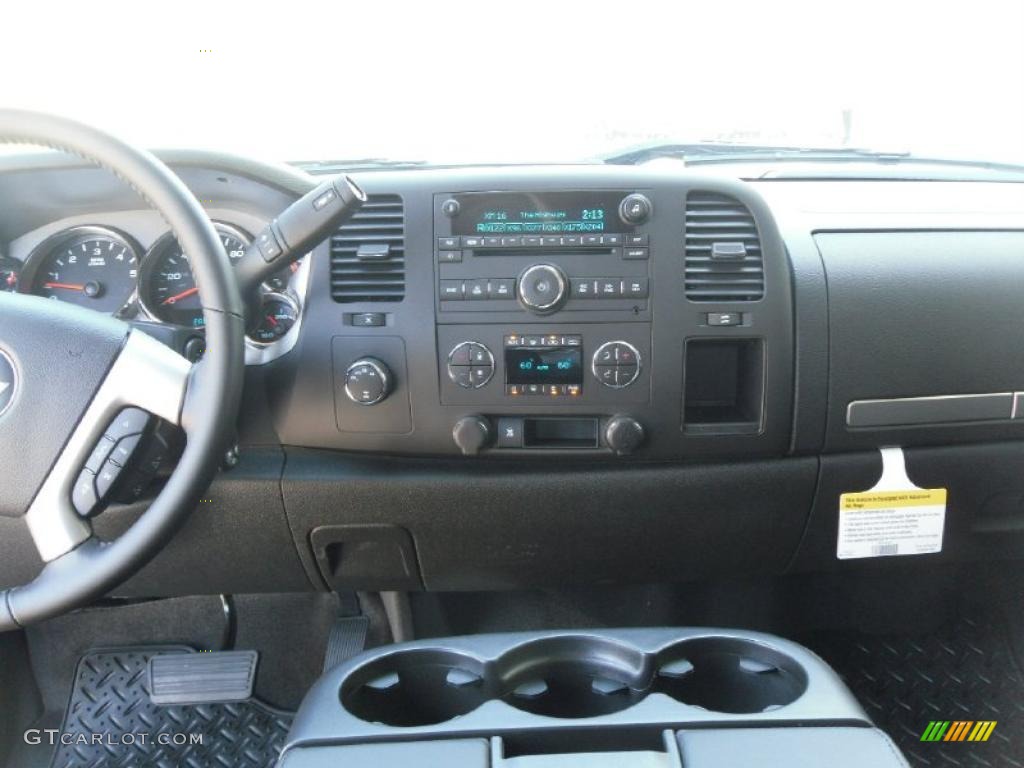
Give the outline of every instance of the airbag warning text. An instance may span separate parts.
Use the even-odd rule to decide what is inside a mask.
[[[942,548],[947,489],[914,489],[893,491],[872,491],[842,494],[840,500],[837,557],[842,559],[921,554],[940,552]]]

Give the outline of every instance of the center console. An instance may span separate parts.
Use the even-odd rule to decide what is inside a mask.
[[[611,459],[781,455],[787,450],[792,408],[793,311],[787,262],[774,221],[761,198],[746,185],[723,179],[694,180],[633,169],[534,169],[528,174],[421,170],[403,177],[401,203],[370,176],[360,180],[371,196],[367,207],[339,232],[313,281],[336,300],[312,305],[292,401],[279,411],[283,441],[314,447],[419,455],[537,456],[568,454]],[[311,402],[324,402],[317,351],[330,349],[335,424],[307,416]],[[401,235],[380,224],[398,205],[403,211]],[[376,283],[387,287],[386,303],[365,301]],[[404,296],[394,300],[400,265]]]
[[[421,641],[371,650],[326,673],[307,696],[294,721],[280,765],[289,768],[318,768],[343,764],[352,768],[414,765],[453,768],[559,768],[588,767],[724,768],[731,766],[794,768],[848,767],[905,768],[906,763],[891,741],[876,729],[833,671],[817,656],[782,638],[751,632],[705,629],[639,629],[487,635]]]

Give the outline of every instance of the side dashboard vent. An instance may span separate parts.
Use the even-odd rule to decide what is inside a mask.
[[[370,195],[367,201],[353,217],[340,227],[330,240],[331,296],[337,302],[397,302],[404,298],[405,284],[404,211],[402,198],[397,195]]]
[[[721,194],[705,192],[691,192],[687,198],[685,216],[685,294],[688,299],[701,302],[752,301],[760,299],[764,296],[764,272],[762,251],[756,224],[750,211],[738,200]]]

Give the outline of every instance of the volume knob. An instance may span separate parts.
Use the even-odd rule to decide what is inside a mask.
[[[639,422],[629,416],[616,416],[608,421],[605,430],[605,442],[617,455],[627,455],[636,450],[644,440],[645,434],[643,427]]]
[[[566,297],[568,282],[564,273],[558,267],[548,264],[537,264],[526,269],[519,278],[518,291],[520,301],[526,309],[539,314],[545,314],[556,311]]]

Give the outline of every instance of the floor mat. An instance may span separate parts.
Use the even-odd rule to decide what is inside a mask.
[[[82,656],[76,671],[75,682],[61,730],[61,741],[52,763],[53,768],[270,768],[277,760],[293,715],[272,708],[256,700],[217,704],[158,706],[149,701],[147,666],[150,657],[158,653],[187,653],[193,650],[182,645],[101,650]]]
[[[877,725],[891,736],[915,768],[938,766],[981,768],[1024,768],[1024,677],[1013,654],[1005,627],[996,620],[961,618],[935,632],[922,636],[874,636],[862,634],[827,634],[805,639],[806,643],[837,670]],[[997,721],[987,742],[921,742],[921,738],[931,721]]]

